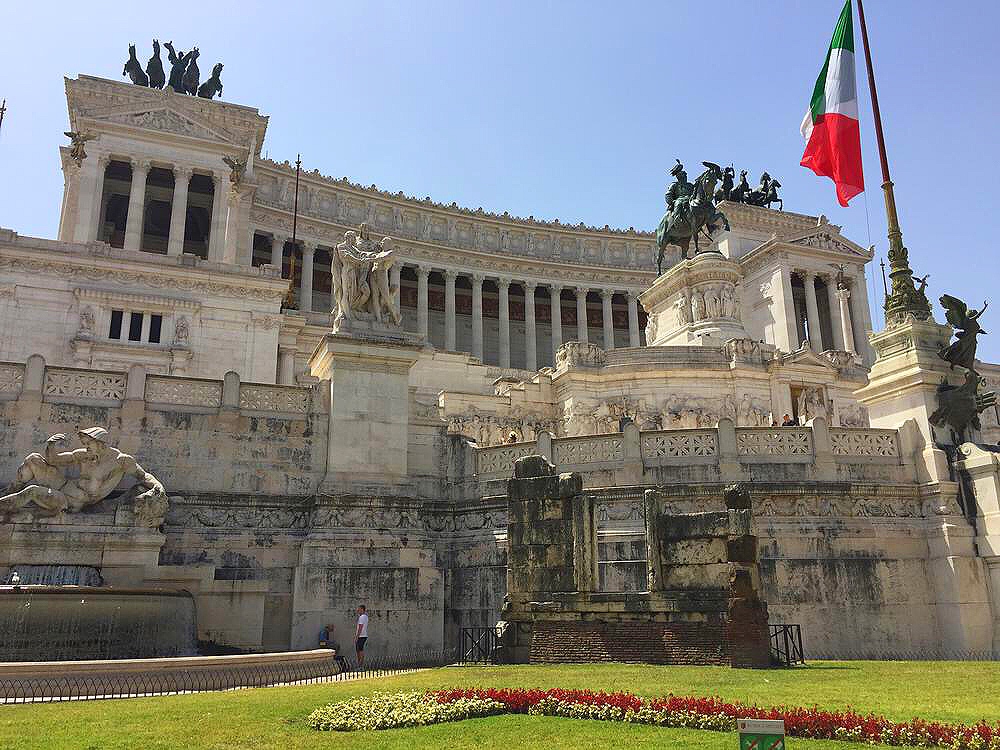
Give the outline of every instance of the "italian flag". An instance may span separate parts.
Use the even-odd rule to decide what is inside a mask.
[[[829,176],[835,183],[839,205],[846,207],[850,199],[864,190],[859,129],[851,0],[847,0],[841,13],[822,69],[815,85],[807,112],[801,126],[801,132],[807,143],[800,165],[811,168],[818,176]]]

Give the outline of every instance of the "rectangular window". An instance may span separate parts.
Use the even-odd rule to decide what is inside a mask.
[[[149,332],[149,343],[160,343],[161,338],[162,320],[162,315],[152,313]]]
[[[137,342],[141,341],[143,314],[141,313],[131,312],[130,316],[128,340]]]
[[[120,340],[122,334],[123,310],[112,310],[109,333],[109,338],[115,340]]]

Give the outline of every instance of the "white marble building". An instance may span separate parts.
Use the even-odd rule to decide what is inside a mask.
[[[17,361],[39,352],[52,364],[114,369],[139,362],[154,372],[218,378],[230,369],[255,382],[308,383],[307,360],[330,323],[330,250],[347,229],[366,221],[373,231],[393,236],[400,260],[394,268],[405,329],[423,334],[438,352],[465,352],[496,372],[524,377],[554,362],[555,353],[564,341],[590,342],[606,350],[641,346],[647,343],[647,314],[636,300],[653,283],[655,242],[651,233],[522,219],[392,194],[302,170],[294,231],[295,167],[259,158],[269,120],[252,108],[84,76],[66,81],[70,128],[95,138],[85,143],[86,159],[75,158],[71,147],[61,149],[65,183],[58,242],[0,234],[0,314],[14,323],[0,335],[0,360]],[[863,267],[872,254],[844,238],[825,219],[742,206],[727,206],[734,229],[719,240],[717,249],[734,262],[731,287],[747,336],[791,353],[807,341],[814,351],[856,349],[867,362],[866,331],[871,328]],[[836,292],[834,264],[844,264],[847,289]],[[697,343],[697,337],[684,332],[655,343]],[[247,164],[239,184],[225,158]]]
[[[641,499],[646,487],[674,493],[682,509],[711,509],[728,482],[749,482],[763,546],[764,587],[775,617],[803,624],[817,655],[1000,652],[1000,604],[985,580],[1000,581],[1000,556],[988,556],[946,470],[928,479],[926,463],[943,460],[914,425],[919,410],[898,408],[891,376],[872,387],[866,269],[873,252],[852,242],[825,218],[725,203],[731,229],[691,261],[673,257],[657,278],[652,233],[537,221],[412,198],[302,171],[295,213],[295,168],[260,158],[269,120],[251,108],[81,75],[66,82],[70,129],[90,139],[61,151],[65,186],[58,239],[33,238],[0,228],[0,488],[48,436],[98,424],[164,484],[171,503],[161,527],[138,527],[126,501],[40,519],[10,513],[0,524],[0,576],[25,565],[76,564],[98,567],[108,584],[183,587],[196,595],[199,638],[246,649],[310,648],[321,625],[334,622],[349,631],[354,605],[368,602],[377,649],[443,647],[461,628],[495,623],[506,587],[505,479],[517,457],[541,453],[561,470],[579,472],[598,501],[602,592],[619,593],[643,586]],[[404,330],[390,339],[332,334],[331,249],[362,223],[393,240],[396,262],[391,268]],[[857,396],[866,390],[880,411],[871,418]],[[772,429],[787,414],[801,426]]]

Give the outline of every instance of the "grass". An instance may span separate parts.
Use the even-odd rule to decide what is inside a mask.
[[[304,718],[318,705],[371,692],[469,686],[582,688],[629,691],[651,696],[669,693],[711,695],[768,705],[782,703],[871,711],[901,720],[916,717],[954,722],[1000,719],[1000,664],[985,662],[817,662],[797,669],[760,671],[705,667],[659,667],[635,665],[589,665],[502,667],[452,667],[372,680],[155,698],[0,707],[0,748],[118,749],[123,748],[245,749],[280,748],[498,748],[502,749],[600,747],[615,745],[646,747],[736,748],[736,735],[546,717],[502,716],[428,727],[361,734],[317,732],[308,727]],[[792,739],[791,745],[812,750],[861,749],[862,745]]]

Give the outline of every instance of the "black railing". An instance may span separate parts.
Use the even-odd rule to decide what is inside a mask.
[[[805,663],[802,644],[801,627],[797,624],[769,624],[771,658],[774,663],[783,666],[789,666]]]
[[[455,663],[458,656],[453,650],[366,657],[364,665],[354,664],[346,658],[334,657],[320,661],[282,662],[205,669],[196,667],[187,669],[164,667],[146,672],[115,673],[113,663],[108,665],[108,672],[47,677],[35,676],[0,678],[0,704],[137,697],[158,695],[230,690],[292,684],[308,684],[386,676],[424,668],[437,667]]]
[[[483,627],[462,627],[461,632],[459,654],[461,663],[469,663],[496,664],[501,662],[501,628],[494,626]]]

